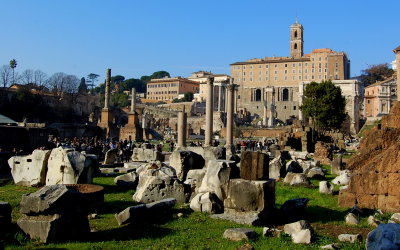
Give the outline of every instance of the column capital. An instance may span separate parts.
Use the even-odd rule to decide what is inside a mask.
[[[214,77],[208,77],[207,80],[207,84],[209,84],[213,85],[214,81]]]

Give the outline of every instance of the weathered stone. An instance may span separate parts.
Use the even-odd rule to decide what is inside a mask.
[[[290,151],[289,153],[292,159],[295,160],[299,159],[303,160],[307,160],[309,155],[307,151],[297,152],[299,151]]]
[[[223,235],[224,238],[227,239],[234,241],[237,241],[254,239],[257,237],[257,233],[253,230],[246,228],[233,228],[225,230],[225,231]]]
[[[228,186],[229,181],[232,177],[231,173],[235,172],[236,166],[233,161],[219,160],[218,161],[214,160],[210,160],[207,166],[206,173],[202,181],[201,185],[199,189],[199,193],[203,193],[212,192],[216,194],[220,200],[224,200],[226,197]]]
[[[340,171],[340,175],[336,177],[336,178],[332,180],[332,183],[338,185],[348,185],[350,181],[351,175],[350,171],[346,170],[342,170],[344,171]]]
[[[305,220],[301,220],[296,222],[288,224],[285,224],[284,228],[284,232],[287,234],[291,235],[300,231],[303,230],[307,229],[312,230],[312,228],[308,221]]]
[[[139,178],[139,175],[135,172],[131,172],[126,174],[118,176],[115,178],[114,179],[114,183],[118,185],[118,186],[130,188],[134,188],[137,186]]]
[[[304,174],[298,173],[287,173],[286,177],[284,179],[283,183],[288,184],[292,186],[306,186],[310,185],[310,183],[308,179],[306,178]]]
[[[378,227],[369,233],[368,234],[366,242],[366,249],[368,250],[383,249],[400,249],[400,224],[380,224]]]
[[[240,177],[247,180],[264,180],[269,178],[269,158],[267,154],[262,153],[258,152],[245,151],[241,153],[240,170]]]
[[[219,213],[223,212],[223,206],[222,202],[214,193],[208,192],[206,193],[200,193],[195,196],[191,201],[190,204],[190,208],[195,211],[208,213],[211,214]]]
[[[0,232],[7,228],[11,225],[12,217],[11,218],[12,210],[11,205],[7,202],[0,201]]]
[[[335,244],[327,244],[329,245],[321,246],[321,249],[328,249],[332,250],[339,249],[339,247]]]
[[[238,250],[254,250],[254,248],[251,244],[247,243],[235,249]]]
[[[299,163],[295,161],[292,160],[286,163],[286,171],[289,173],[303,173],[303,169]]]
[[[48,160],[48,169],[46,177],[46,185],[63,184],[91,183],[95,173],[98,169],[98,164],[94,158],[85,156],[85,155],[73,150],[65,150],[60,147],[52,150]]]
[[[189,187],[184,184],[180,183],[178,179],[169,177],[160,177],[156,176],[140,175],[139,179],[139,183],[136,192],[133,196],[133,200],[137,202],[145,203],[149,203],[162,200],[168,198],[175,198],[178,204],[182,204],[187,202],[189,198],[190,187]]]
[[[373,215],[369,216],[367,221],[368,223],[368,225],[377,227],[380,223],[381,225],[381,221],[380,221],[373,216],[371,216]]]
[[[331,147],[323,142],[319,141],[315,144],[315,147],[314,160],[317,160],[321,162],[322,164],[329,165],[331,164],[332,156],[332,151]]]
[[[20,212],[24,214],[58,214],[73,213],[81,210],[80,204],[82,201],[82,196],[80,193],[71,191],[64,185],[53,185],[49,186],[46,186],[39,190],[33,193],[23,195],[21,200],[20,207]]]
[[[235,222],[241,224],[256,226],[260,226],[265,225],[265,223],[271,215],[267,213],[263,212],[240,212],[233,209],[225,208],[224,209],[224,213],[222,214],[211,214],[210,217],[213,218],[226,220]]]
[[[320,183],[319,181],[319,192],[323,194],[332,194],[333,192],[334,187],[329,182],[325,181],[321,181]]]
[[[275,200],[275,181],[271,179],[267,181],[252,181],[241,179],[232,179],[229,183],[227,197],[224,201],[224,207],[227,208],[242,212],[251,212],[255,211],[260,212],[266,212],[270,211],[274,208]]]
[[[285,177],[286,173],[285,159],[283,157],[279,156],[270,161],[269,166],[269,178],[277,179]]]
[[[359,220],[358,220],[357,216],[352,213],[349,213],[345,218],[345,220],[346,224],[351,225],[355,225],[359,224]]]
[[[46,181],[47,163],[49,157],[51,152],[50,150],[34,150],[31,155],[25,156],[17,156],[11,157],[8,161],[10,167],[14,182],[16,185],[25,186],[40,186],[44,185]]]
[[[205,166],[208,166],[210,160],[221,160],[226,159],[226,148],[222,147],[187,147],[186,150],[194,152],[200,155],[204,158],[205,162]]]
[[[141,161],[148,162],[155,161],[159,161],[163,162],[165,160],[165,156],[159,151],[155,149],[148,149],[138,148],[134,148],[133,151],[132,158],[131,156],[132,161]]]
[[[325,174],[322,168],[318,167],[314,167],[310,169],[309,169],[307,173],[307,177],[310,178],[322,178],[326,175]]]
[[[90,231],[88,220],[86,215],[80,214],[75,214],[72,216],[68,216],[56,214],[51,215],[25,216],[20,218],[17,222],[18,226],[27,234],[29,235],[31,239],[38,239],[42,242],[47,243],[81,239],[88,235]]]
[[[340,154],[335,156],[334,157],[332,161],[331,168],[331,174],[339,175],[340,173],[340,171],[344,170],[342,166],[342,155]]]
[[[292,234],[291,235],[291,236],[293,243],[298,244],[310,244],[311,242],[311,240],[312,234],[310,229],[305,229],[301,230]]]
[[[359,234],[340,234],[338,237],[339,241],[342,242],[347,242],[354,243],[358,241],[361,242],[362,240],[362,236]]]
[[[188,171],[192,169],[202,169],[204,166],[205,162],[204,158],[200,155],[194,152],[190,151],[183,151],[175,150],[170,156],[169,161],[169,165],[175,169],[176,170],[176,174],[179,180],[183,181],[186,180]]]
[[[263,230],[263,236],[268,237],[280,237],[283,231],[275,228],[264,227]]]
[[[197,169],[189,170],[187,176],[187,177],[184,183],[187,185],[190,185],[191,189],[191,196],[190,200],[195,196],[198,194],[198,190],[201,184],[206,172],[206,169],[204,168],[202,169]]]
[[[147,221],[152,219],[161,213],[171,210],[176,204],[177,200],[172,198],[165,199],[147,204],[143,204],[129,207],[117,214],[114,215],[119,225],[130,223],[140,222]]]
[[[103,163],[104,164],[114,164],[117,159],[117,149],[116,148],[110,149],[107,151],[106,150],[105,159]]]
[[[139,176],[145,175],[148,176],[156,176],[162,178],[166,178],[175,177],[176,179],[176,173],[175,169],[162,163],[159,161],[155,161],[146,164],[138,168],[137,168],[136,172],[140,175]]]
[[[285,217],[297,217],[303,214],[304,213],[307,206],[307,204],[309,200],[308,198],[294,198],[296,199],[291,199],[284,202],[281,207],[280,210],[284,213]]]
[[[391,216],[390,220],[394,221],[396,223],[400,223],[400,213],[395,213]]]

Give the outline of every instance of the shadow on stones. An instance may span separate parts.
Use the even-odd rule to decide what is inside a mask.
[[[134,189],[131,189],[126,187],[122,187],[115,184],[109,185],[111,184],[98,184],[94,183],[94,184],[103,186],[105,191],[105,194],[109,194],[124,193],[130,190],[134,191]],[[133,193],[132,194],[133,196]]]

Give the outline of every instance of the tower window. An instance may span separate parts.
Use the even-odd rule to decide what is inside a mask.
[[[294,37],[297,38],[297,31],[294,32]]]
[[[294,49],[297,49],[297,43],[294,44]]]

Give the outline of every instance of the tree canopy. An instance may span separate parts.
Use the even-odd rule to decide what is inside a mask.
[[[333,129],[340,129],[344,120],[346,119],[346,115],[345,108],[346,102],[345,98],[342,94],[340,87],[335,86],[330,80],[326,81],[322,81],[321,83],[313,82],[307,84],[304,93],[304,97],[302,106],[300,108],[305,116],[312,118],[316,129],[323,131]]]
[[[382,81],[393,75],[394,71],[394,70],[388,67],[390,66],[386,63],[382,63],[384,64],[371,65],[366,69],[362,71],[361,78],[361,82],[365,85],[363,86],[367,86],[374,83],[378,81]]]

